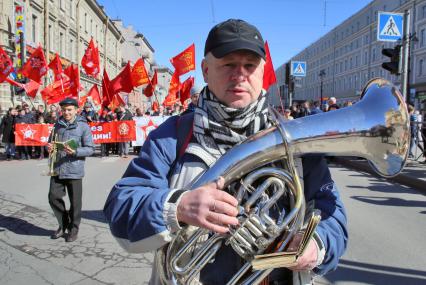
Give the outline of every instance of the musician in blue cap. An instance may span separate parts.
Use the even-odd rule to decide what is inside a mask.
[[[54,166],[54,171],[55,175],[51,177],[48,199],[55,216],[58,220],[59,228],[52,234],[51,239],[57,239],[63,236],[69,242],[76,241],[78,234],[79,226],[81,219],[82,197],[82,179],[84,175],[84,168],[85,158],[92,155],[94,151],[94,146],[91,132],[86,120],[77,114],[78,104],[77,100],[71,98],[67,98],[59,103],[62,110],[62,115],[56,123],[49,141],[48,148],[49,154],[54,150],[52,140],[55,140],[58,149]],[[67,212],[63,198],[67,193],[70,201],[70,208]]]

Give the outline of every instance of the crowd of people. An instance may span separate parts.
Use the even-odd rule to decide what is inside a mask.
[[[27,124],[54,124],[61,116],[61,108],[56,104],[51,104],[46,109],[45,105],[41,105],[30,107],[28,103],[23,103],[14,107],[10,107],[4,116],[0,119],[0,135],[6,157],[6,160],[15,160],[44,159],[47,155],[46,147],[36,146],[15,146],[15,125],[20,123]],[[86,102],[82,107],[78,109],[78,114],[88,122],[105,122],[126,120],[130,120],[134,117],[161,116],[170,116],[192,111],[198,99],[200,88],[194,86],[191,90],[191,101],[185,110],[180,101],[169,107],[159,106],[158,110],[149,110],[143,107],[137,108],[131,111],[127,106],[120,106],[114,109],[104,108],[100,113],[91,102]],[[100,151],[100,156],[118,155],[126,158],[129,154],[129,150],[131,142],[126,142],[122,143],[109,143],[101,144]],[[133,146],[134,153],[138,153],[140,147]]]

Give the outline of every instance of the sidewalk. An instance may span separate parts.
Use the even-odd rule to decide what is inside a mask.
[[[426,164],[419,162],[424,160],[422,158],[418,161],[408,159],[405,167],[402,172],[398,175],[392,178],[388,178],[389,180],[409,187],[418,190],[424,194],[426,194]],[[337,157],[332,160],[336,163],[344,166],[358,170],[367,172],[376,176],[378,176],[369,165],[367,161],[365,160],[350,158],[337,158]]]

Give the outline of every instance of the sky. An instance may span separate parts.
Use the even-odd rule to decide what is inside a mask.
[[[160,1],[152,0],[148,1],[110,0],[98,0],[99,4],[104,6],[109,17],[113,19],[121,19],[125,26],[133,26],[134,30],[144,34],[155,51],[155,59],[158,65],[169,67],[172,71],[174,70],[169,60],[195,42],[196,50],[196,70],[181,77],[181,83],[188,75],[195,76],[196,84],[202,87],[203,81],[200,65],[203,57],[205,40],[210,29],[216,24],[231,18],[237,18],[242,19],[256,26],[260,31],[263,37],[268,43],[274,67],[276,69],[298,53],[367,5],[372,0],[225,0],[164,0]]]

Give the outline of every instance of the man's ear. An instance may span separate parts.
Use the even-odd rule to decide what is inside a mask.
[[[207,60],[204,58],[201,63],[201,65],[204,81],[206,84],[208,81],[208,67]]]

